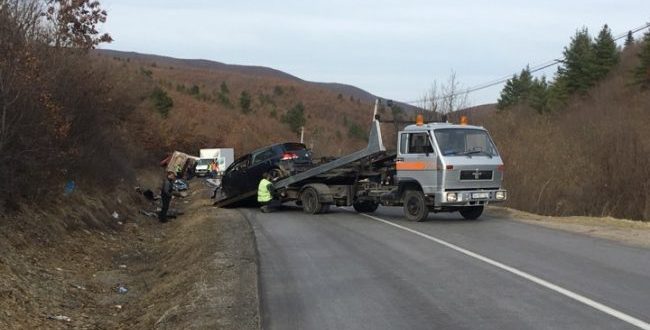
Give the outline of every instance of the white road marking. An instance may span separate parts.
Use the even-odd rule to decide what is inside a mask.
[[[650,330],[650,324],[644,321],[629,315],[593,300],[530,274],[489,258],[463,248],[453,244],[429,235],[398,224],[371,215],[359,213],[359,214],[374,220],[403,230],[409,232],[447,247],[461,253],[489,264],[516,275],[568,297],[600,311],[617,318],[639,328],[646,330]]]

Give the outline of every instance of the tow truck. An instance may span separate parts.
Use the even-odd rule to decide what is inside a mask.
[[[466,219],[476,219],[480,217],[486,205],[507,200],[507,192],[502,186],[504,171],[503,162],[487,130],[482,127],[468,125],[464,119],[458,124],[443,122],[424,123],[422,115],[418,115],[415,123],[407,126],[397,134],[396,152],[388,152],[383,143],[381,134],[380,117],[377,113],[380,101],[376,100],[367,148],[314,167],[303,172],[277,180],[273,184],[274,195],[282,202],[294,202],[310,214],[326,213],[332,206],[351,206],[359,213],[372,213],[380,206],[403,207],[404,217],[411,221],[424,221],[430,212],[459,212]],[[214,205],[223,207],[249,197],[257,192],[250,192],[237,196],[227,196],[217,201]]]

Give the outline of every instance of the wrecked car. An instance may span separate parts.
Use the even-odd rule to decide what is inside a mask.
[[[303,171],[311,167],[312,163],[311,153],[303,143],[281,143],[258,149],[237,159],[226,170],[222,179],[222,191],[227,195],[236,195],[256,190],[264,172],[269,172],[274,179],[281,178]]]

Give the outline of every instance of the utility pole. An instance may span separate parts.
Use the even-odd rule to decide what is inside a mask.
[[[304,143],[304,126],[301,126],[300,142],[300,143]]]

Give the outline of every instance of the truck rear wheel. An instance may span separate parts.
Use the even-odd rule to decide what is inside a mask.
[[[358,201],[354,203],[353,202],[353,207],[357,212],[362,213],[371,213],[377,210],[379,204],[375,202],[369,201]]]
[[[464,218],[468,220],[474,220],[480,217],[484,209],[484,206],[471,206],[469,207],[465,207],[461,208],[459,212],[463,217]]]
[[[420,222],[425,220],[427,218],[429,210],[426,204],[425,197],[423,192],[418,190],[407,190],[404,195],[404,214],[407,220]]]
[[[301,194],[301,200],[304,212],[312,214],[316,214],[323,211],[323,205],[319,202],[318,197],[317,191],[312,188],[306,188]]]

